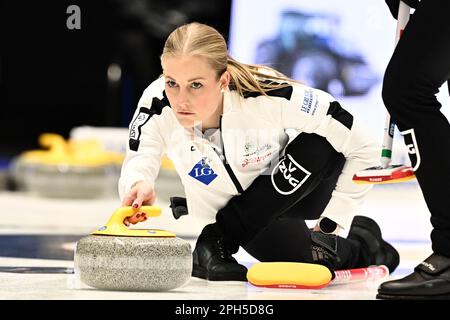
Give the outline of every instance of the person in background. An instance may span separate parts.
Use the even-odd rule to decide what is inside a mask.
[[[433,253],[415,268],[413,273],[401,279],[383,283],[379,288],[377,297],[383,299],[427,299],[450,298],[450,148],[450,124],[440,110],[441,105],[436,96],[440,88],[450,77],[450,0],[402,0],[407,4],[416,9],[409,21],[398,43],[385,72],[382,94],[385,105],[394,121],[405,138],[405,144],[409,147],[412,166],[416,168],[416,177],[431,215],[432,232],[431,239]],[[392,14],[396,19],[398,14],[399,0],[386,0]],[[408,227],[407,220],[404,227]]]

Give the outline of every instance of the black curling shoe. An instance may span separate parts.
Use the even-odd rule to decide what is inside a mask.
[[[433,254],[415,268],[413,273],[401,279],[389,281],[381,284],[378,290],[377,299],[405,300],[408,299],[420,300],[431,299],[450,299],[450,258],[435,254]]]
[[[232,256],[233,253],[237,252],[238,247],[234,248],[227,247],[219,235],[215,232],[214,225],[207,225],[203,230],[197,241],[193,254],[193,267],[192,276],[212,281],[247,281],[247,268],[236,261]]]
[[[361,243],[361,253],[367,265],[385,265],[391,274],[399,264],[400,260],[398,252],[394,247],[384,240],[383,241],[381,231],[377,223],[373,220],[364,216],[355,216],[354,218],[347,238],[355,240]]]

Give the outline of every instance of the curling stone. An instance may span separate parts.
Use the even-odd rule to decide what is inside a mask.
[[[113,214],[106,225],[95,231],[90,235],[79,240],[76,246],[74,259],[75,273],[83,283],[98,289],[132,291],[163,291],[176,288],[186,283],[190,278],[192,271],[192,256],[190,244],[179,238],[173,233],[167,231],[152,229],[129,229],[124,224],[124,219],[132,216],[137,212],[144,212],[150,217],[160,216],[161,208],[153,206],[143,206],[137,210],[130,207],[120,207]]]
[[[116,185],[120,174],[120,167],[124,156],[118,153],[105,151],[101,146],[99,141],[94,140],[74,141],[65,141],[61,135],[45,133],[39,137],[39,143],[48,150],[33,150],[25,152],[16,159],[12,166],[12,173],[19,188],[46,197],[79,198],[93,198],[113,193],[111,186]]]

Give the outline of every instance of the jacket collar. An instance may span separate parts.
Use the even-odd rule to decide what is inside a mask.
[[[224,91],[223,104],[223,115],[225,115],[232,112],[232,111],[236,111],[237,106],[240,102],[239,95],[236,90],[229,90],[228,88]]]

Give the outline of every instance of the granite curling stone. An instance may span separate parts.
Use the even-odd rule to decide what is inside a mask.
[[[164,291],[180,287],[189,280],[192,272],[192,256],[190,244],[170,232],[152,229],[128,229],[123,222],[126,217],[130,217],[137,212],[144,212],[149,216],[155,217],[160,215],[161,209],[154,206],[144,206],[137,210],[130,207],[124,207],[117,209],[111,217],[106,226],[102,227],[90,235],[79,240],[76,247],[74,259],[75,273],[83,283],[98,289],[130,291]]]
[[[11,172],[18,188],[44,197],[63,198],[97,198],[117,192],[110,186],[116,186],[120,173],[120,168],[123,161],[124,155],[117,152],[106,151],[98,140],[66,140],[60,135],[48,133],[39,135],[39,144],[46,150],[32,150],[24,152],[13,160],[11,167]]]

